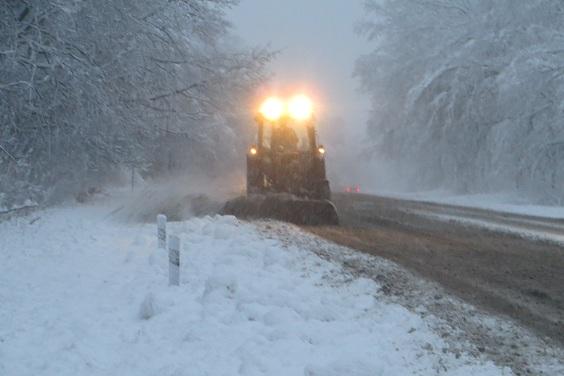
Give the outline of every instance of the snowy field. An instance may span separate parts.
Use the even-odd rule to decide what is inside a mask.
[[[439,351],[447,345],[430,328],[430,322],[398,305],[383,302],[379,297],[379,286],[371,280],[351,277],[335,264],[265,233],[253,224],[240,222],[232,217],[208,217],[169,224],[169,231],[181,238],[181,286],[168,287],[168,265],[165,252],[156,248],[156,230],[153,224],[127,224],[110,217],[111,207],[66,207],[39,212],[25,218],[14,219],[0,224],[0,376],[65,375],[309,375],[329,376],[420,375],[511,375],[509,368],[502,369],[468,355]]]
[[[430,213],[423,211],[412,211],[416,214],[441,221],[459,223],[467,225],[489,229],[489,230],[503,233],[514,234],[524,238],[541,241],[548,241],[562,245],[564,245],[564,236],[561,231],[559,232],[550,232],[542,230],[535,230],[525,226],[511,225],[506,225],[500,224],[494,221],[467,218],[463,216]]]
[[[368,193],[386,197],[419,201],[442,204],[447,204],[466,207],[485,209],[501,212],[531,216],[560,219],[558,218],[564,218],[564,206],[533,205],[522,199],[510,194],[482,194],[456,195],[448,191],[437,190],[436,191],[404,193],[392,192],[366,192]]]

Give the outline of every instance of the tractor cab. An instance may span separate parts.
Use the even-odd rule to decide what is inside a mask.
[[[267,125],[264,119],[257,118],[258,126],[263,127],[262,136],[262,142],[260,142],[260,133],[257,139],[257,145],[262,145],[262,147],[281,154],[288,153],[307,152],[311,144],[309,132],[307,130],[303,125],[294,123],[291,118],[281,119],[279,123]]]

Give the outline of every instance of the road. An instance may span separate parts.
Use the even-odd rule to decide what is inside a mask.
[[[564,246],[558,241],[564,238],[564,220],[538,218],[471,208],[386,198],[359,194],[335,194],[334,198],[341,220],[341,226],[311,227],[306,229],[336,243],[391,260],[429,280],[437,282],[458,297],[488,312],[508,316],[541,336],[564,346]]]

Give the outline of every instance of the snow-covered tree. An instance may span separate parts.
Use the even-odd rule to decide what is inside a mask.
[[[564,4],[557,0],[369,0],[365,2],[368,16],[359,26],[359,30],[375,44],[374,51],[358,60],[356,72],[364,88],[371,96],[373,110],[369,127],[375,157],[393,166],[409,189],[423,189],[445,187],[464,192],[493,191],[515,191],[544,202],[562,202],[564,198],[564,50]]]
[[[125,164],[144,166],[148,173],[158,174],[159,164],[153,163],[169,138],[180,139],[185,149],[195,149],[188,164],[205,164],[217,159],[216,152],[227,139],[235,146],[241,133],[237,128],[242,124],[240,108],[244,108],[253,88],[264,79],[264,68],[270,57],[268,51],[242,49],[233,45],[224,11],[237,2],[233,0],[11,0],[0,3],[0,190],[6,200],[30,198],[41,200],[75,192],[95,181],[100,181]]]

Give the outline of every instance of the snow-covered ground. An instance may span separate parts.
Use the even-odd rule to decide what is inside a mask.
[[[387,197],[412,200],[477,208],[509,213],[540,217],[553,218],[564,218],[564,206],[533,205],[518,197],[510,194],[483,194],[457,195],[447,191],[438,190],[434,191],[405,193],[391,192],[366,192]]]
[[[535,240],[548,241],[555,243],[564,244],[564,235],[561,228],[559,232],[554,232],[543,230],[538,230],[526,226],[502,224],[493,220],[468,218],[460,215],[436,214],[423,211],[414,211],[414,213],[441,221],[448,222],[456,222],[466,225],[484,228],[494,231],[499,232],[518,235],[521,237]]]
[[[439,204],[454,205],[454,208],[447,207],[433,208],[409,209],[409,212],[437,220],[449,222],[457,222],[470,226],[486,228],[493,231],[514,234],[528,238],[564,244],[564,229],[560,223],[564,216],[564,206],[551,206],[531,205],[515,196],[504,194],[453,195],[447,191],[430,191],[426,192],[401,193],[395,192],[371,192],[375,195],[389,198]],[[495,212],[478,213],[474,211],[469,211],[465,209],[484,209]],[[508,216],[513,214],[522,215],[523,217]]]
[[[168,265],[165,251],[156,249],[156,230],[153,224],[126,224],[108,215],[110,207],[83,206],[52,209],[0,223],[0,375],[74,375],[322,375],[512,375],[511,371],[467,355],[440,351],[446,344],[431,328],[432,316],[424,319],[402,307],[379,298],[379,286],[372,280],[351,277],[335,263],[324,260],[308,250],[294,246],[263,232],[254,224],[240,222],[232,217],[208,217],[169,224],[169,232],[181,238],[181,286],[168,287]]]

